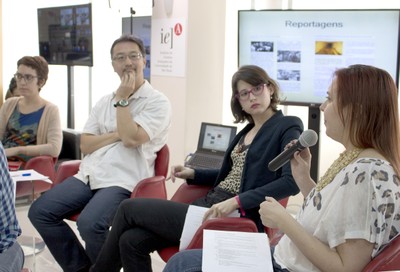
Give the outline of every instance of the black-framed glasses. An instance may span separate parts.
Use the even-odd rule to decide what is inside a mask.
[[[262,94],[266,85],[264,82],[263,84],[261,84],[249,89],[244,89],[238,92],[235,96],[238,99],[242,101],[247,101],[249,98],[251,92],[254,96],[258,96]]]
[[[115,61],[121,63],[125,62],[128,57],[131,61],[136,61],[140,59],[142,56],[142,54],[140,53],[132,53],[128,55],[120,54],[119,54],[113,57],[113,61]]]
[[[27,74],[15,73],[14,76],[15,80],[19,82],[23,79],[24,79],[26,83],[28,83],[32,82],[33,79],[38,78],[38,76],[30,75],[32,74]]]

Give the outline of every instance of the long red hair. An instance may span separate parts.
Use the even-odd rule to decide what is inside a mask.
[[[399,114],[398,109],[398,91],[395,82],[388,72],[378,68],[366,65],[353,65],[349,67],[337,70],[334,75],[336,80],[337,100],[338,111],[342,121],[349,129],[349,139],[354,146],[361,148],[373,148],[385,157],[392,165],[398,175],[400,174]]]

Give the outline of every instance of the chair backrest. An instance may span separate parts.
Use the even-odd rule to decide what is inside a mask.
[[[371,261],[363,270],[363,272],[384,271],[390,271],[399,270],[400,266],[400,235],[397,235],[375,258],[371,260]]]
[[[55,165],[57,161],[57,158],[45,155],[36,156],[29,159],[23,167],[24,170],[32,169],[41,174],[48,177],[52,181],[54,182],[56,175],[55,169]],[[34,181],[33,183],[27,182],[18,182],[16,188],[16,197],[29,196],[34,195],[32,194],[41,193],[49,190],[53,185],[44,181]]]
[[[167,177],[169,165],[169,159],[170,155],[168,147],[166,143],[157,153],[157,156],[155,162],[155,176],[162,176]]]
[[[80,150],[80,139],[81,133],[73,129],[63,129],[63,139],[61,152],[59,156],[59,160],[78,160],[82,159],[82,154]]]
[[[164,145],[157,153],[157,155],[154,166],[155,170],[155,176],[148,178],[142,180],[136,185],[131,194],[131,198],[141,197],[142,198],[156,198],[165,199],[167,198],[167,194],[165,182],[166,177],[168,173],[169,163],[169,149],[167,145]]]
[[[55,163],[56,165],[58,159],[57,158],[45,155],[39,155],[41,156],[36,156],[29,159],[24,166],[24,169],[32,169],[45,176],[49,177],[50,180],[54,181],[56,175],[55,168]]]

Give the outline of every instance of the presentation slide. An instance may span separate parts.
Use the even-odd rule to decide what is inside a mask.
[[[282,92],[282,104],[307,105],[319,105],[325,101],[327,90],[332,79],[332,74],[336,69],[355,64],[369,64],[387,70],[397,82],[398,77],[399,23],[399,10],[316,10],[312,11],[304,10],[283,10],[247,11],[241,10],[239,14],[239,53],[238,51],[239,65],[253,64],[264,68],[271,77],[279,82]]]

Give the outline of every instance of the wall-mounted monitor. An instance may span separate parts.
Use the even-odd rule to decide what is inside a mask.
[[[76,66],[74,65],[87,66],[93,66],[92,16],[91,4],[78,5],[57,7],[41,8],[37,10],[38,14],[39,53],[51,64]]]
[[[240,10],[239,14],[238,45],[238,55],[239,65],[254,64],[263,67],[271,77],[278,81],[282,91],[282,104],[291,105],[318,105],[324,102],[327,90],[332,78],[333,71],[338,68],[346,67],[352,64],[368,64],[387,70],[398,84],[399,58],[399,10],[257,10]]]

